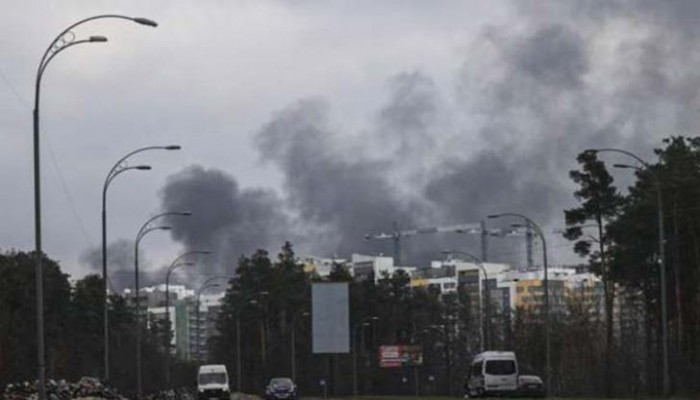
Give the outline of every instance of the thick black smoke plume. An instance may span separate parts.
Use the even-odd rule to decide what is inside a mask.
[[[391,252],[390,242],[382,244],[364,242],[365,233],[388,231],[396,220],[403,228],[479,221],[489,213],[512,211],[523,213],[540,222],[549,233],[563,225],[562,210],[574,205],[568,171],[576,167],[575,156],[588,147],[623,147],[653,160],[653,149],[663,137],[675,133],[692,133],[698,124],[698,99],[700,76],[695,70],[700,54],[700,3],[693,1],[592,1],[542,0],[514,2],[512,20],[500,26],[486,26],[464,55],[454,55],[465,59],[452,88],[439,88],[429,75],[415,70],[391,78],[386,104],[374,114],[372,127],[362,132],[342,132],[324,100],[301,100],[278,112],[259,130],[256,143],[262,159],[279,168],[285,179],[281,194],[261,189],[240,189],[233,178],[222,172],[193,167],[171,178],[163,190],[163,209],[182,208],[195,210],[199,217],[175,222],[174,238],[189,247],[217,249],[219,268],[230,267],[237,255],[262,247],[274,250],[286,239],[292,240],[302,252],[346,256],[351,252]],[[404,259],[415,264],[436,256],[442,247],[461,247],[478,253],[477,240],[444,236],[413,238],[404,244]],[[554,263],[569,261],[566,242],[551,233]],[[492,242],[494,259],[522,263],[522,253],[511,257],[512,248]]]
[[[184,244],[188,250],[208,250],[214,253],[205,258],[205,265],[209,265],[211,270],[197,270],[198,275],[218,273],[233,274],[236,262],[239,257],[271,244],[282,243],[285,239],[293,240],[297,237],[292,232],[290,219],[285,211],[285,205],[273,191],[262,189],[240,189],[235,179],[223,171],[209,170],[199,166],[192,166],[169,178],[161,193],[163,210],[185,210],[193,212],[192,218],[170,218],[167,223],[173,228],[172,233],[173,239]]]
[[[107,249],[108,271],[109,285],[110,289],[116,293],[120,293],[125,289],[134,287],[134,242],[125,239],[121,239],[108,244]],[[82,254],[80,259],[81,263],[90,267],[91,273],[102,274],[102,253],[100,247],[87,250]],[[147,268],[147,257],[142,250],[139,258],[144,267]]]

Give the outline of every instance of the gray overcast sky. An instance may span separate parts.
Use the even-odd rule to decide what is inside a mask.
[[[30,250],[33,246],[31,107],[35,68],[44,49],[61,28],[93,14],[114,13],[152,18],[161,24],[156,30],[118,20],[93,22],[76,30],[77,36],[106,35],[110,43],[79,46],[56,57],[44,78],[42,102],[44,239],[46,252],[74,276],[89,270],[80,260],[86,251],[100,243],[100,192],[107,169],[122,155],[140,146],[177,143],[184,151],[143,153],[134,162],[152,164],[153,171],[124,174],[111,185],[109,199],[109,241],[133,238],[142,221],[165,205],[192,204],[169,196],[165,179],[179,172],[171,187],[211,178],[234,183],[233,203],[219,206],[257,218],[234,215],[217,229],[179,227],[173,238],[155,234],[142,242],[151,265],[167,264],[178,252],[194,245],[224,246],[227,260],[260,245],[274,250],[285,237],[298,242],[301,252],[336,254],[361,249],[359,233],[376,231],[382,226],[366,223],[395,212],[405,226],[473,221],[489,211],[523,210],[553,228],[561,226],[561,209],[574,205],[566,172],[575,167],[575,155],[591,143],[628,146],[648,157],[660,138],[671,133],[692,134],[697,122],[697,80],[693,72],[698,54],[696,19],[700,3],[689,1],[540,1],[120,1],[4,1],[0,22],[0,185],[0,247]],[[245,243],[241,236],[260,237],[263,244]],[[562,263],[573,259],[565,250],[556,250]],[[211,241],[198,242],[196,235],[211,237]]]

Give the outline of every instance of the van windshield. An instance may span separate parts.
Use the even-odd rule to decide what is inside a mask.
[[[516,366],[514,360],[488,360],[486,364],[485,370],[486,374],[495,375],[511,375],[516,373]]]
[[[215,384],[226,384],[227,378],[225,373],[203,373],[199,375],[198,380],[200,385]]]

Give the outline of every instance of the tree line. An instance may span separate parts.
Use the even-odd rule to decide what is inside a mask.
[[[585,267],[599,275],[603,282],[603,307],[592,306],[583,294],[569,297],[564,308],[551,315],[551,392],[574,396],[647,396],[662,392],[662,322],[668,326],[671,387],[674,393],[695,395],[700,391],[700,275],[700,138],[669,137],[656,152],[657,160],[636,170],[631,187],[618,189],[601,153],[583,152],[578,156],[580,168],[569,174],[576,185],[577,206],[564,211],[568,227],[565,234],[578,254],[586,258]],[[334,265],[329,276],[322,278],[299,263],[289,242],[274,257],[262,249],[239,258],[236,278],[229,282],[217,323],[217,332],[209,341],[209,361],[227,364],[233,388],[259,394],[270,376],[295,376],[303,394],[321,394],[325,390],[335,395],[352,394],[460,394],[471,357],[481,350],[478,305],[464,287],[445,295],[430,287],[411,287],[410,278],[404,271],[354,282],[344,265]],[[71,285],[54,260],[45,259],[47,367],[49,377],[71,379],[84,375],[100,376],[102,353],[102,282],[98,276],[88,276]],[[0,383],[34,379],[36,370],[34,275],[32,254],[13,251],[0,256]],[[312,283],[323,280],[349,283],[351,342],[356,355],[316,355],[311,352],[310,295]],[[544,323],[541,312],[531,308],[503,309],[496,307],[486,331],[488,349],[517,351],[523,372],[545,376]],[[110,297],[112,383],[127,394],[133,386],[134,310],[123,297]],[[153,320],[144,330],[144,391],[153,391],[164,387],[163,359],[169,335],[167,327]],[[379,345],[414,344],[423,347],[423,365],[415,368],[379,368]],[[196,366],[181,361],[173,364],[173,386],[193,386]],[[663,258],[666,276],[667,321],[661,321],[660,266]],[[658,189],[661,193],[665,241],[659,246]]]
[[[700,372],[700,232],[700,137],[673,136],[663,140],[661,148],[655,150],[657,161],[646,165],[614,165],[621,168],[634,170],[634,181],[625,193],[616,188],[600,152],[584,151],[578,157],[581,168],[569,175],[580,186],[574,195],[580,202],[579,207],[564,211],[569,228],[564,235],[573,241],[577,253],[588,258],[590,268],[601,276],[605,284],[605,334],[602,342],[605,357],[601,369],[605,371],[604,392],[609,395],[621,392],[616,385],[620,378],[635,375],[645,393],[661,393],[663,379],[662,324],[666,324],[669,333],[668,347],[670,390],[682,394],[700,392],[697,378]],[[623,329],[615,336],[612,319],[613,305],[630,296],[637,296],[636,307],[629,310],[638,320],[627,332]],[[669,315],[662,321],[661,301],[664,291]],[[667,284],[662,287],[660,275],[663,264]]]
[[[103,281],[98,275],[88,275],[70,285],[68,275],[61,272],[59,264],[45,256],[44,261],[45,330],[47,379],[75,381],[84,376],[101,378],[103,374]],[[37,375],[36,358],[36,307],[34,261],[34,252],[7,251],[0,256],[0,385],[23,381],[34,382]],[[110,327],[110,384],[125,394],[133,394],[136,380],[135,372],[135,313],[132,305],[123,296],[113,295],[109,299]],[[164,388],[164,360],[162,324],[150,324],[148,328],[142,325],[143,349],[144,393],[150,393]],[[194,383],[195,367],[181,361],[173,364],[174,380],[191,387]]]
[[[636,396],[662,394],[662,322],[669,327],[670,391],[679,394],[698,394],[700,386],[700,294],[700,138],[676,137],[665,138],[662,148],[656,150],[657,161],[646,165],[620,166],[636,169],[631,188],[618,189],[599,152],[583,151],[577,158],[581,168],[569,174],[578,187],[574,195],[580,204],[564,212],[568,228],[564,236],[571,240],[575,252],[588,259],[584,267],[600,276],[603,283],[602,308],[581,297],[570,296],[564,310],[551,315],[551,392],[570,395]],[[355,282],[341,265],[336,265],[327,280],[350,282],[352,339],[358,349],[357,377],[360,394],[421,393],[458,394],[471,357],[479,350],[479,324],[473,299],[461,288],[454,294],[442,295],[429,288],[411,288],[409,277],[403,273]],[[292,348],[296,348],[297,379],[304,390],[321,394],[323,380],[335,394],[353,393],[353,357],[345,354],[332,357],[311,354],[309,321],[299,316],[309,309],[310,285],[321,277],[305,272],[295,263],[291,245],[287,244],[274,260],[264,250],[239,260],[238,278],[228,291],[219,323],[219,335],[210,342],[212,356],[237,370],[236,342],[241,341],[243,390],[257,391],[271,375],[292,375]],[[504,310],[487,324],[490,349],[516,350],[526,372],[544,375],[544,325],[541,314],[531,309]],[[415,370],[378,368],[378,346],[384,344],[418,344],[423,346],[425,364]],[[667,320],[661,320],[661,282],[659,277],[662,256],[666,272]],[[659,196],[663,201],[664,245],[659,246]],[[377,316],[377,321],[364,328],[355,325],[367,316]]]

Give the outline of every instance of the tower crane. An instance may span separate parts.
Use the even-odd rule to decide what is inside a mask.
[[[511,234],[516,231],[507,231],[500,229],[486,229],[484,221],[476,223],[468,223],[445,226],[416,229],[399,230],[396,220],[393,225],[393,231],[388,233],[368,234],[364,236],[365,240],[393,240],[394,259],[397,266],[401,264],[401,238],[411,236],[423,234],[446,233],[481,234],[481,258],[485,261],[489,258],[487,257],[488,249],[488,237],[503,237]]]

